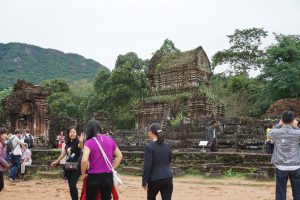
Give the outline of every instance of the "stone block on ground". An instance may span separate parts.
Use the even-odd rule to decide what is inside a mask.
[[[142,175],[143,170],[142,169],[141,167],[123,167],[122,170],[124,173],[129,173],[138,175]]]
[[[49,171],[45,172],[38,172],[39,176],[43,178],[60,178],[61,176],[61,172],[59,171]]]

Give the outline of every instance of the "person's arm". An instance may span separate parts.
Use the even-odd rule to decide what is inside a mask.
[[[122,153],[121,152],[118,147],[117,147],[114,152],[115,158],[113,161],[112,165],[115,170],[119,165],[123,157]]]
[[[79,136],[79,141],[78,148],[83,149],[84,145],[83,143],[84,139],[84,135],[82,133],[80,137]]]
[[[0,165],[5,166],[3,167],[8,168],[9,166],[6,160],[1,157],[0,158]],[[0,144],[0,154],[1,156],[4,150],[4,148],[2,144]]]
[[[22,147],[26,144],[23,142],[16,136],[14,139],[16,140],[17,144],[18,144]]]
[[[150,176],[152,165],[152,153],[151,149],[149,145],[146,145],[145,149],[144,158],[144,166],[143,173],[142,186],[146,191],[147,189],[148,181]]]
[[[27,162],[29,160],[29,156],[27,155],[25,155],[22,162]]]
[[[84,146],[83,153],[81,161],[81,173],[84,178],[86,176],[86,172],[88,165],[89,160],[90,150],[87,146]]]
[[[51,163],[51,166],[55,166],[59,164],[59,163],[66,155],[66,149],[64,149],[61,154],[57,160]]]

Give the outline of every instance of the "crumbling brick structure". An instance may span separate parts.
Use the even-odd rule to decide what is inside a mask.
[[[151,95],[149,98],[143,99],[135,106],[136,126],[136,130],[143,130],[151,123],[155,121],[163,123],[163,124],[182,116],[191,123],[197,123],[200,116],[224,116],[224,108],[210,92],[209,93],[208,87],[210,83],[210,78],[212,74],[209,60],[205,52],[202,47],[199,47],[190,51],[161,55],[157,53],[151,58],[147,76]]]

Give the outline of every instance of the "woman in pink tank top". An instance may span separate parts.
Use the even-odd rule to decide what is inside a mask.
[[[110,161],[114,169],[119,165],[123,157],[121,152],[113,139],[102,133],[100,122],[94,119],[93,119],[88,122],[86,134],[86,141],[84,145],[84,149],[81,164],[82,176],[85,177],[87,170],[86,188],[87,200],[96,200],[97,191],[100,191],[102,200],[111,200],[112,185],[113,187],[112,171],[107,165],[102,154],[98,145],[95,139],[99,142],[105,153],[107,157]],[[88,164],[89,164],[89,168],[87,169]],[[115,159],[112,158],[115,156]]]

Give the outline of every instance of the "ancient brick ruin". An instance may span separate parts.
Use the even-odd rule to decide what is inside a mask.
[[[3,102],[4,108],[4,119],[6,127],[9,127],[12,132],[17,129],[21,129],[24,133],[25,129],[29,129],[32,135],[45,143],[40,145],[46,145],[47,141],[49,137],[49,124],[48,101],[47,99],[50,94],[49,91],[45,90],[43,87],[34,85],[23,80],[18,80],[14,86],[11,95],[6,98]]]
[[[212,116],[216,117],[225,115],[223,106],[210,95],[207,89],[210,83],[210,78],[212,74],[209,60],[205,52],[201,46],[193,50],[179,53],[166,54],[166,55],[155,54],[151,59],[147,76],[151,95],[149,98],[143,99],[135,106],[136,126],[136,130],[144,130],[151,122],[157,121],[167,125],[168,121],[176,119],[179,115],[183,115],[185,119],[191,123],[197,123],[200,116]]]
[[[292,111],[298,116],[300,116],[300,98],[290,98],[286,99],[282,99],[278,100],[272,104],[268,110],[265,113],[264,117],[267,118],[280,118],[282,113],[284,110],[288,110]]]

